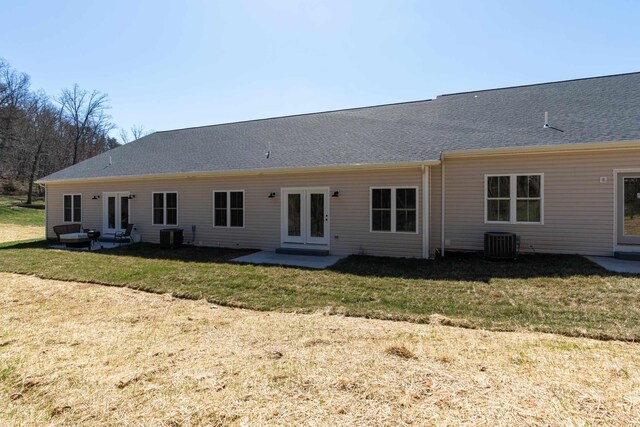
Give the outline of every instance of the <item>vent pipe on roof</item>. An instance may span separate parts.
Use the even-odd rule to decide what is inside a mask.
[[[544,123],[543,128],[546,129],[551,129],[564,133],[564,131],[555,127],[554,127],[549,124],[548,113],[549,112],[545,111],[544,116]]]

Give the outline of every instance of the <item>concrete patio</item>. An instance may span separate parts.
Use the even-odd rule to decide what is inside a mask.
[[[316,269],[321,269],[328,268],[343,257],[329,255],[325,256],[303,255],[285,254],[281,254],[269,251],[260,251],[234,259],[231,262],[256,264],[279,265],[292,266]]]
[[[97,251],[105,249],[110,249],[122,246],[133,244],[129,242],[123,243],[119,243],[98,241],[92,243],[91,248],[87,247],[68,247],[64,244],[58,243],[49,246],[49,248],[54,249],[66,250],[75,251]]]
[[[619,259],[611,257],[587,256],[586,258],[595,263],[599,265],[609,271],[619,273],[636,274],[640,274],[640,261]]]

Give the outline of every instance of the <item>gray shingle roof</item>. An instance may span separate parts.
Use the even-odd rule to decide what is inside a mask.
[[[153,174],[311,167],[419,162],[439,159],[441,152],[512,147],[548,146],[579,143],[640,140],[640,72],[618,75],[446,95],[429,100],[292,116],[157,132],[92,158],[43,178],[41,182],[58,180]],[[543,128],[545,110],[549,112],[550,124],[565,131],[561,132]],[[272,153],[268,159],[264,155],[270,145]]]

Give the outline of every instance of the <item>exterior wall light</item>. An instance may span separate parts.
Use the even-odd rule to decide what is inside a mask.
[[[275,192],[271,192],[268,196],[268,198],[274,198],[276,197],[276,193]]]
[[[334,191],[332,195],[333,198],[335,198],[339,197],[339,193],[340,195],[339,191]]]

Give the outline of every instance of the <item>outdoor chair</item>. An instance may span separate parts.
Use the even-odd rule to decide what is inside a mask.
[[[124,243],[129,243],[131,240],[131,233],[133,229],[134,225],[135,224],[128,224],[126,230],[124,231],[117,231],[114,236],[114,242],[119,244]]]

